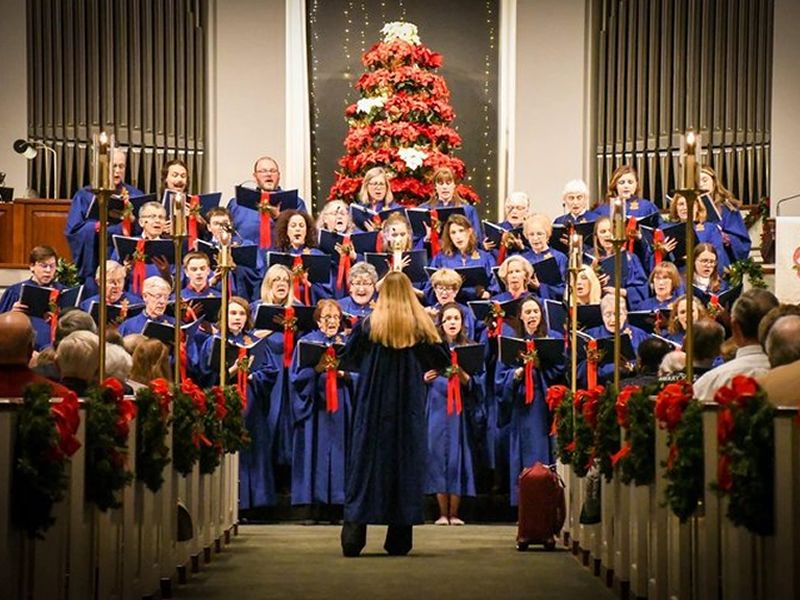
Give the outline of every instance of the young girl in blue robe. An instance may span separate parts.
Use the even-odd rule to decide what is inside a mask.
[[[748,258],[752,244],[748,230],[740,211],[741,204],[722,183],[712,167],[705,165],[700,169],[699,184],[700,189],[710,195],[722,220],[716,226],[721,230],[724,247],[730,263]]]
[[[621,283],[621,287],[626,290],[626,297],[629,305],[634,306],[649,296],[647,276],[640,260],[635,254],[623,248],[622,260],[627,264],[627,275]],[[610,217],[600,217],[595,222],[594,245],[594,259],[598,261],[614,255],[614,247],[612,241],[613,235]],[[608,286],[609,280],[608,275],[604,274],[599,277],[606,293],[613,293],[613,286]]]

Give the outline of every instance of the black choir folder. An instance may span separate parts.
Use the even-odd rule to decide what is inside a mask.
[[[356,231],[349,234],[350,238],[350,242],[357,254],[362,254],[375,251],[379,233],[378,231],[366,232],[360,232]],[[344,244],[345,239],[345,235],[337,232],[332,232],[324,229],[320,231],[319,248],[325,253],[330,255],[338,262],[339,253],[336,250],[336,244]]]
[[[174,341],[175,329],[174,324],[163,322],[159,322],[148,320],[142,332],[145,337],[157,339],[167,344],[172,344]],[[191,338],[197,330],[200,321],[199,319],[193,322],[185,324],[181,326],[181,330],[187,338]]]
[[[593,243],[593,234],[595,225],[595,221],[588,221],[569,224],[564,225],[560,224],[553,224],[552,231],[549,242],[550,247],[560,251],[565,254],[569,253],[568,242],[569,229],[573,228],[582,237],[582,241],[584,245],[591,247]]]
[[[124,319],[122,318],[123,306],[118,304],[107,304],[106,309],[106,319],[108,324],[117,324],[129,318],[131,318],[141,313],[145,308],[144,304],[128,304]],[[99,325],[99,301],[92,301],[90,308],[90,313],[95,323]]]
[[[672,262],[678,265],[684,264],[686,260],[687,246],[686,223],[667,223],[660,228],[664,234],[665,238],[673,238],[677,243],[677,247],[670,253],[666,254],[664,259]],[[655,251],[654,244],[654,236],[655,228],[643,227],[641,229],[644,241]],[[696,235],[693,230],[692,237],[693,243],[696,243]]]
[[[329,345],[305,340],[298,341],[298,359],[300,368],[312,368],[316,367],[322,357],[326,353],[328,346],[333,347],[338,358],[344,348],[344,344],[338,343],[334,343]]]
[[[613,335],[608,337],[594,338],[582,332],[578,332],[578,344],[577,353],[580,360],[586,360],[587,350],[588,344],[590,340],[595,339],[597,343],[597,348],[600,353],[599,365],[610,364],[614,362],[614,340]],[[623,331],[620,336],[620,352],[622,360],[626,362],[631,362],[636,360],[636,356],[630,336],[627,332]]]
[[[540,366],[544,368],[563,364],[564,360],[564,340],[559,338],[533,338],[534,347]],[[522,356],[527,352],[527,345],[525,340],[519,338],[502,336],[500,339],[499,354],[499,360],[505,364],[522,366],[523,362]]]
[[[326,254],[303,254],[298,255],[301,259],[303,267],[307,274],[308,278],[311,283],[318,283],[325,284],[329,283],[330,279],[331,257]],[[277,264],[283,265],[292,270],[295,259],[295,255],[281,252],[275,252],[271,251],[267,253],[267,268]]]
[[[547,319],[548,328],[553,331],[560,332],[564,331],[567,326],[567,309],[561,301],[547,299],[545,302],[545,311]],[[578,305],[577,310],[578,329],[589,329],[603,324],[601,310],[599,304],[590,304],[586,305]]]
[[[108,201],[108,224],[116,224],[121,222],[125,206],[122,196],[118,195],[111,195]],[[132,213],[135,218],[138,218],[139,211],[146,202],[156,201],[156,194],[146,194],[144,195],[129,197],[129,201],[132,206]],[[99,220],[99,204],[95,195],[93,197],[85,215],[86,220]]]
[[[298,199],[298,193],[296,189],[293,190],[278,190],[270,191],[268,201],[271,206],[278,207],[280,211],[297,208]],[[259,210],[259,206],[261,202],[261,190],[256,190],[240,186],[235,186],[235,194],[238,205],[253,210]]]
[[[431,212],[432,208],[421,207],[407,209],[406,213],[410,222],[414,237],[423,237],[426,233],[426,226],[430,228],[432,221]],[[464,210],[461,206],[455,207],[440,207],[436,208],[438,218],[440,226],[443,226],[451,215],[457,214],[464,215]],[[481,232],[475,232],[477,236]]]
[[[656,324],[659,323],[660,327],[659,331],[665,329],[668,323],[671,310],[665,309],[652,309],[654,310],[633,311],[627,312],[627,322],[631,325],[651,334],[656,333]]]
[[[615,283],[615,278],[614,255],[612,255],[598,260],[597,265],[600,270],[598,277],[602,276],[603,274],[608,275],[609,279],[604,287],[613,287]],[[625,282],[628,276],[628,257],[627,252],[623,254],[621,262],[621,286],[625,288]],[[596,260],[594,256],[588,253],[584,253],[584,265],[591,265]]]
[[[21,287],[20,298],[20,302],[27,306],[27,312],[28,316],[43,318],[46,314],[50,312],[50,297],[55,288],[24,284]],[[57,306],[61,310],[79,305],[83,291],[83,286],[79,285],[71,288],[60,290],[56,302]]]
[[[467,344],[452,348],[455,352],[457,357],[458,365],[461,369],[471,376],[484,370],[485,347],[481,344]]]
[[[698,298],[707,306],[710,304],[712,296],[716,296],[719,304],[723,307],[729,310],[736,299],[741,295],[742,289],[742,285],[740,284],[736,286],[715,294],[708,292],[702,290],[696,286],[693,286],[694,296]]]
[[[391,214],[397,212],[401,213],[407,218],[405,208],[401,207],[386,209],[376,212],[365,206],[354,203],[350,205],[351,218],[355,226],[362,230],[366,229],[366,222],[370,222],[375,223],[375,216],[380,224],[384,223]]]
[[[499,249],[503,235],[507,233],[508,234],[513,235],[520,239],[524,248],[527,244],[527,240],[524,236],[522,227],[513,228],[509,230],[507,230],[500,225],[483,219],[482,223],[486,239],[487,239],[495,244],[495,249]]]
[[[556,285],[560,283],[564,283],[565,279],[561,272],[555,257],[551,256],[536,262],[530,263],[539,282],[550,285]]]
[[[256,337],[248,344],[241,344],[228,340],[226,350],[226,364],[229,369],[235,364],[238,359],[241,350],[243,349],[248,357],[253,357],[253,361],[256,365],[261,362],[267,351],[266,338],[260,338]],[[220,365],[221,343],[221,337],[218,335],[214,335],[212,345],[212,351],[209,357],[209,366]]]
[[[219,206],[221,198],[221,192],[212,192],[198,195],[199,204],[199,211],[201,216],[205,216],[211,209]],[[174,191],[166,190],[162,198],[162,204],[166,210],[168,219],[172,219],[173,199]],[[190,202],[192,194],[185,193],[184,213],[188,218],[189,212]]]
[[[529,296],[523,294],[520,298],[499,302],[488,300],[484,300],[468,301],[467,304],[474,314],[477,320],[483,321],[488,318],[491,314],[492,305],[498,304],[499,308],[503,314],[503,318],[507,319],[511,317],[518,317],[519,311],[519,304]]]
[[[409,278],[413,283],[423,282],[427,280],[425,269],[427,262],[427,256],[425,250],[414,250],[407,252],[403,252],[401,256],[410,258],[410,264],[402,270]],[[373,265],[376,269],[379,277],[383,277],[389,270],[389,262],[393,255],[388,253],[373,253],[367,252],[365,255],[365,261]]]
[[[244,244],[240,245],[233,245],[230,247],[231,253],[231,257],[236,267],[244,267],[252,269],[257,269],[258,253],[258,245],[254,244]],[[213,269],[217,267],[218,261],[219,247],[210,242],[202,240],[197,240],[197,251],[202,252],[208,255],[211,261]]]
[[[254,326],[257,329],[264,329],[277,332],[283,332],[286,309],[283,305],[267,304],[261,304],[257,307]],[[307,332],[313,330],[316,326],[313,316],[316,306],[293,305],[297,330],[303,332]]]
[[[153,264],[153,257],[163,257],[170,265],[174,265],[175,261],[174,242],[170,239],[155,239],[153,240],[145,240],[144,247],[144,259],[146,264]],[[119,235],[112,235],[113,243],[120,261],[124,262],[128,257],[132,257],[136,251],[137,245],[141,238],[128,237]]]

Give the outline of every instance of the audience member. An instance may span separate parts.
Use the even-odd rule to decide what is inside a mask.
[[[35,334],[29,318],[21,312],[14,311],[0,314],[0,397],[20,397],[27,385],[34,383],[50,383],[53,395],[58,396],[66,394],[68,390],[63,386],[52,381],[36,373],[28,367],[32,356]]]
[[[96,382],[99,360],[99,342],[97,334],[87,331],[75,331],[64,338],[59,345],[56,354],[56,363],[61,374],[61,383],[79,395],[84,395],[90,385]]]

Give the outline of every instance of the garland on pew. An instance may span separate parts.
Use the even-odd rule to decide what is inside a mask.
[[[12,521],[15,527],[24,531],[31,538],[44,539],[44,534],[55,521],[52,515],[53,505],[64,498],[68,483],[66,471],[67,461],[80,447],[80,442],[74,437],[79,425],[78,400],[74,393],[70,392],[62,398],[61,402],[50,405],[51,386],[47,384],[34,384],[26,387],[23,394],[23,403],[19,410],[14,452],[14,467],[11,494]]]
[[[137,390],[136,401],[138,413],[137,424],[136,463],[136,480],[142,482],[154,493],[160,489],[164,481],[163,472],[165,468],[170,462],[169,449],[165,443],[171,421],[170,408],[172,401],[172,395],[169,384],[164,378],[152,380],[148,386]]]
[[[716,391],[715,400],[721,407],[718,415],[717,436],[719,447],[717,482],[711,485],[729,499],[727,517],[737,526],[743,526],[751,532],[760,535],[770,535],[774,533],[774,424],[775,409],[768,401],[764,392],[753,378],[738,374],[729,384]]]
[[[612,458],[620,451],[621,437],[620,429],[617,423],[616,404],[616,396],[614,386],[609,386],[599,395],[597,407],[597,417],[594,429],[594,447],[600,473],[609,481],[613,478],[614,465]]]
[[[203,442],[200,446],[199,465],[201,474],[212,474],[220,463],[221,457],[224,452],[223,421],[227,414],[226,398],[220,387],[215,387],[204,394],[206,409],[202,416],[202,421],[205,439],[210,443]]]
[[[200,455],[200,445],[211,446],[210,440],[205,436],[203,418],[207,410],[205,393],[190,379],[185,379],[179,387],[173,386],[173,466],[181,474],[185,476],[191,472]]]
[[[570,464],[575,446],[573,431],[573,400],[571,391],[565,385],[555,385],[548,388],[546,399],[552,418],[552,424],[551,435],[556,435],[558,457],[562,464]]]
[[[622,482],[626,484],[649,485],[655,480],[655,429],[650,396],[655,393],[657,386],[648,386],[644,387],[628,385],[620,393],[616,402],[617,423],[625,429],[625,433],[623,446],[612,458],[612,462],[619,471]]]
[[[668,460],[661,464],[666,468],[664,478],[668,481],[665,492],[666,504],[683,523],[694,514],[703,492],[704,469],[703,458],[702,404],[693,397],[693,385],[684,381],[667,384],[657,397],[655,411],[659,426],[667,429],[669,450]]]
[[[595,458],[594,437],[594,430],[596,426],[600,399],[605,390],[601,384],[589,390],[577,390],[573,403],[575,414],[574,447],[572,457],[572,469],[578,477],[585,477]]]
[[[93,503],[102,511],[121,506],[119,493],[133,478],[133,473],[128,470],[128,438],[130,427],[130,422],[136,414],[136,404],[132,401],[124,398],[124,391],[122,385],[117,379],[108,378],[98,386],[92,388],[88,393],[89,403],[86,421],[86,500]]]
[[[244,412],[246,408],[244,400],[241,396],[237,386],[230,385],[223,388],[216,386],[211,389],[210,393],[218,398],[220,393],[224,394],[224,399],[226,411],[222,420],[222,439],[224,451],[232,454],[244,449],[250,442],[249,433],[244,422]]]

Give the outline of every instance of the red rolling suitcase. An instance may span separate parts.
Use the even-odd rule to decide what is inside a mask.
[[[519,476],[518,530],[516,544],[517,550],[526,551],[530,544],[543,544],[546,550],[555,549],[555,538],[562,528],[566,514],[564,490],[563,482],[555,470],[555,465],[547,466],[538,462],[526,469]]]

